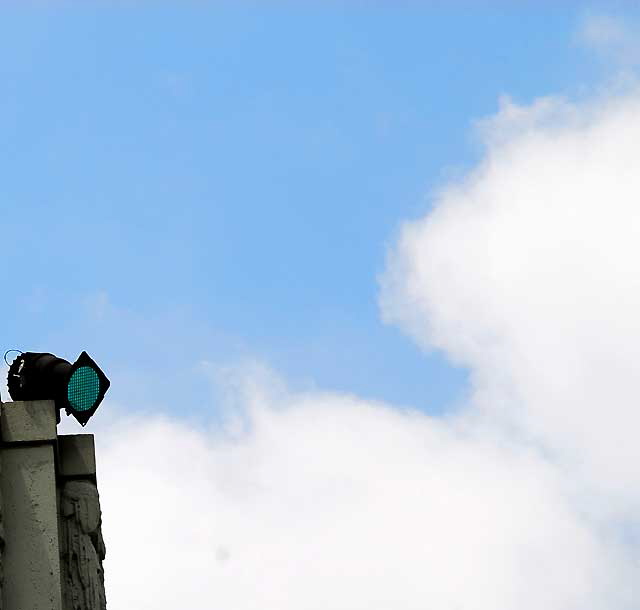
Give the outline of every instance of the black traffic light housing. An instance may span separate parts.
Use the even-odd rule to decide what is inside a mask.
[[[58,411],[58,422],[60,421],[59,410],[64,408],[68,414],[73,415],[82,426],[86,424],[101,403],[110,385],[110,381],[84,350],[74,364],[49,353],[24,352],[19,355],[10,366],[8,376],[8,388],[12,400],[54,400]]]

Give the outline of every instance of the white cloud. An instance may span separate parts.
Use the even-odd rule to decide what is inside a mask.
[[[391,260],[382,303],[387,319],[399,323],[421,342],[437,345],[473,371],[476,387],[475,403],[492,416],[507,420],[573,465],[597,490],[615,494],[624,509],[640,500],[640,449],[636,432],[640,419],[636,401],[640,364],[640,182],[638,147],[640,139],[640,96],[636,94],[583,108],[551,103],[539,117],[537,105],[514,112],[507,106],[489,125],[489,131],[511,134],[496,144],[490,142],[484,162],[463,184],[449,186],[440,194],[435,211],[425,219],[407,224]]]
[[[640,462],[638,390],[640,375],[640,121],[640,93],[634,91],[624,96],[578,107],[553,99],[518,108],[508,102],[496,117],[484,125],[488,150],[481,166],[461,184],[450,185],[441,191],[433,214],[405,225],[385,276],[382,303],[386,319],[401,325],[421,343],[439,346],[454,359],[470,367],[474,381],[473,407],[494,425],[503,425],[549,454],[583,496],[582,508],[611,530],[637,528],[640,521]],[[636,566],[640,555],[638,547],[631,549]]]
[[[110,608],[162,609],[180,606],[196,610],[219,608],[250,610],[261,608],[324,610],[336,609],[369,610],[438,608],[495,609],[615,608],[615,584],[625,583],[616,572],[624,568],[586,521],[578,516],[563,488],[563,478],[533,452],[498,442],[443,421],[337,395],[293,395],[273,405],[263,391],[250,396],[249,427],[222,434],[160,418],[115,420],[98,434],[105,536],[108,542],[107,581]]]
[[[581,27],[578,32],[578,40],[600,54],[608,61],[612,60],[628,67],[636,64],[640,61],[640,43],[638,37],[638,28],[631,25],[628,21],[607,14],[589,14],[583,20]]]

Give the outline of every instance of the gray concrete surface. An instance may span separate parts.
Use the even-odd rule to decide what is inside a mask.
[[[8,443],[21,442],[52,441],[56,439],[56,416],[55,405],[53,401],[17,401],[3,404],[0,413],[0,436],[3,442]]]
[[[59,532],[55,465],[56,413],[53,401],[4,403],[0,408],[0,479],[1,505],[5,542],[2,560],[4,572],[2,596],[4,610],[61,610],[61,595]]]
[[[95,481],[96,467],[95,459],[94,438],[92,434],[78,434],[76,435],[58,435],[58,442],[59,468],[58,474],[60,477],[71,478],[89,478]]]
[[[56,409],[53,401],[25,401],[0,404],[0,556],[1,610],[106,610],[102,561],[106,555],[101,530],[101,515],[96,480],[96,469],[93,434],[56,435]]]
[[[17,447],[2,450],[2,469],[1,484],[5,537],[4,564],[3,606],[4,610],[59,610],[61,606],[60,560],[58,538],[58,525],[53,446],[44,444],[39,446]]]
[[[106,601],[102,561],[105,557],[106,551],[101,529],[101,512],[97,487],[92,481],[84,479],[66,480],[60,489],[60,535],[63,605],[64,610],[106,610]]]

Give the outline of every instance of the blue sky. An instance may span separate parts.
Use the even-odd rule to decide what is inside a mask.
[[[640,584],[640,461],[637,381],[640,376],[640,182],[638,168],[640,133],[640,12],[627,3],[466,2],[447,9],[429,2],[237,3],[4,3],[0,11],[0,126],[4,348],[52,352],[72,360],[85,348],[111,377],[111,390],[87,429],[94,432],[106,545],[105,578],[110,609],[163,610],[173,608],[248,610],[261,607],[283,610],[414,610],[418,608],[492,610],[636,610]],[[60,432],[78,432],[76,421],[64,417]]]
[[[247,359],[261,360],[295,385],[337,390],[438,412],[457,402],[466,390],[466,374],[436,352],[425,354],[397,329],[380,322],[377,279],[401,222],[427,212],[433,190],[471,166],[480,153],[473,122],[495,112],[502,93],[522,103],[550,91],[578,97],[598,85],[604,67],[574,38],[581,19],[593,8],[567,3],[552,9],[461,6],[447,10],[421,3],[403,5],[261,6],[228,3],[81,7],[72,3],[42,8],[3,7],[0,28],[0,133],[3,140],[0,189],[2,205],[4,294],[0,311],[5,321],[4,347],[57,353],[71,359],[86,348],[112,376],[111,397],[136,405],[166,409],[170,396],[181,395],[196,413],[213,413],[217,403],[199,363],[204,360],[224,365]]]

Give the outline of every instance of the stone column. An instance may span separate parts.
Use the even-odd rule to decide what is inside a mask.
[[[4,546],[2,560],[4,579],[1,596],[4,610],[62,610],[56,481],[56,409],[53,401],[26,401],[2,404],[0,412],[0,492],[2,497],[0,505],[4,527]]]
[[[94,443],[93,435],[87,434],[59,435],[58,440],[58,480],[60,516],[60,534],[63,610],[106,610],[106,605],[102,561],[105,556],[105,547],[101,530],[101,513],[96,478]]]

